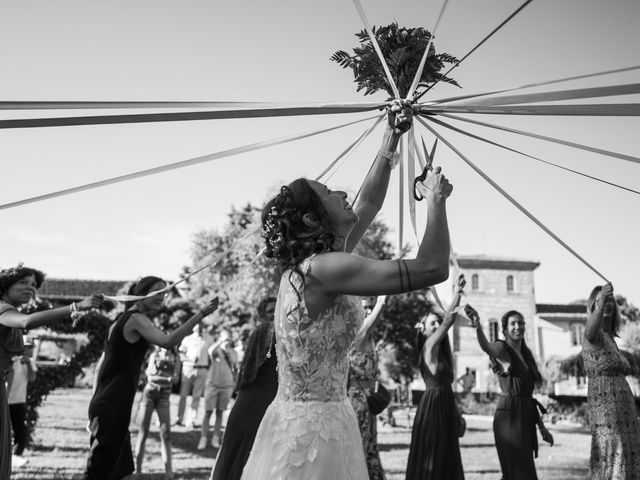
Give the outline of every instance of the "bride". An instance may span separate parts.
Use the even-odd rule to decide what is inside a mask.
[[[263,232],[268,256],[276,260],[283,269],[275,313],[279,382],[277,395],[265,414],[241,480],[369,480],[356,417],[346,392],[348,366],[347,352],[363,321],[364,314],[359,297],[401,293],[439,283],[447,279],[450,247],[445,205],[452,188],[438,167],[424,182],[428,207],[428,220],[421,246],[415,259],[390,261],[371,260],[350,254],[381,207],[387,190],[393,157],[401,135],[411,127],[413,117],[410,105],[395,102],[388,111],[388,120],[381,148],[363,186],[360,200],[353,210],[346,200],[347,193],[329,190],[323,183],[299,178],[283,188],[265,207],[262,217]]]

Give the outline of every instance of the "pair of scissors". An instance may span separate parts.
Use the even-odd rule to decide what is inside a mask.
[[[419,193],[418,188],[418,183],[425,181],[427,176],[428,172],[433,170],[433,165],[432,165],[436,147],[437,145],[437,139],[430,156],[427,149],[423,139],[422,144],[424,151],[426,159],[426,163],[424,168],[422,172],[419,176],[415,178],[413,186],[413,196],[415,200],[420,201],[425,198]]]

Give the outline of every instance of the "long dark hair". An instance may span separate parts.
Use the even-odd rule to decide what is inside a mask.
[[[613,306],[613,310],[611,320],[612,335],[618,338],[622,320],[621,319],[620,311],[614,296]],[[589,296],[587,307],[587,313],[590,314],[595,310],[596,299],[603,287],[599,285],[592,290]]]
[[[453,368],[454,364],[453,354],[447,333],[441,342],[440,351],[451,368]],[[418,356],[419,360],[422,354],[422,350],[428,337],[424,333],[423,331],[418,331],[416,340]],[[421,319],[421,321],[433,314],[438,318],[438,324],[441,325],[444,320],[444,317],[441,312],[437,311],[431,306],[429,310]]]
[[[543,381],[542,375],[540,373],[536,362],[532,352],[530,351],[523,337],[521,347],[521,352],[524,360],[527,366],[534,376],[534,381],[536,385],[541,385]],[[524,316],[518,311],[514,310],[510,310],[503,315],[501,319],[501,325],[503,334],[507,339],[507,330],[509,318],[513,316],[518,316],[524,323]]]
[[[166,284],[166,281],[161,278],[154,276],[146,276],[141,278],[137,281],[131,284],[127,291],[127,295],[144,296],[151,292],[151,288],[158,283],[162,283]],[[129,301],[125,303],[125,309],[128,309],[135,304],[135,301]]]

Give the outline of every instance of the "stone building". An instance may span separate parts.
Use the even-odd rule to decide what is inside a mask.
[[[481,255],[458,257],[459,266],[467,281],[463,301],[470,304],[478,311],[485,334],[491,342],[503,338],[500,322],[503,315],[510,310],[516,310],[523,314],[526,324],[525,340],[540,365],[553,358],[563,358],[579,352],[586,319],[586,307],[579,304],[538,304],[535,297],[534,272],[539,265],[539,261]],[[450,331],[456,366],[456,375],[460,376],[467,367],[476,372],[476,392],[498,391],[496,378],[490,368],[488,357],[478,346],[475,330],[464,320],[456,323]],[[573,378],[556,385],[557,394],[570,395],[585,395],[586,388],[583,380]]]

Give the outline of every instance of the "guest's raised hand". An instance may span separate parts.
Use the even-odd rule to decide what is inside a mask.
[[[203,316],[204,317],[205,317],[211,314],[218,309],[219,304],[219,300],[218,297],[214,297],[209,303],[202,308],[201,312]]]
[[[465,314],[470,321],[473,328],[477,328],[480,324],[480,318],[478,313],[473,307],[468,304],[464,307]]]
[[[94,309],[100,309],[104,300],[104,296],[101,294],[94,294],[88,297],[87,297],[81,301],[76,304],[78,310],[83,311]]]
[[[456,293],[461,294],[463,293],[465,285],[466,285],[466,280],[464,276],[464,274],[460,274],[457,279],[456,286]]]

